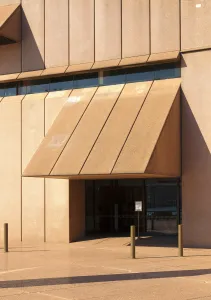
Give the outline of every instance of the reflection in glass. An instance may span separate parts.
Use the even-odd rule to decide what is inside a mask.
[[[30,85],[27,86],[27,94],[41,93],[45,92],[49,92],[49,80],[47,79],[43,80],[35,80],[31,81]]]
[[[57,78],[55,77],[47,79],[31,80],[29,81],[27,80],[19,82],[0,84],[0,97],[5,96],[20,95],[64,90],[92,87],[103,85],[108,85],[123,84],[133,82],[138,82],[149,81],[172,78],[177,78],[181,77],[181,71],[179,63],[167,63],[165,64],[161,64],[145,66],[131,67],[94,72],[82,74],[78,74],[74,76],[64,76]]]
[[[0,97],[4,97],[4,84],[1,84],[0,87]]]
[[[14,81],[14,83],[9,83],[5,84],[5,90],[4,95],[7,96],[13,96],[17,95],[17,85]]]
[[[50,84],[50,91],[51,91],[68,90],[73,88],[73,76],[69,77],[68,75],[68,77],[56,78],[52,78]]]
[[[22,82],[20,82],[18,86],[18,95],[25,95],[27,92],[27,88],[28,82],[26,81]]]
[[[156,69],[155,72],[155,80],[158,80],[170,78],[176,78],[181,76],[180,72],[180,68],[179,67],[175,68],[175,65],[166,65],[161,68],[163,69]]]
[[[144,67],[141,67],[137,68],[131,68],[127,70],[126,79],[126,83],[132,82],[136,82],[149,81],[154,80],[154,72],[153,68],[149,67],[143,68]]]
[[[93,72],[95,73],[85,74],[81,74],[74,76],[74,88],[83,88],[88,87],[97,86],[99,85],[98,78],[98,72]]]
[[[112,71],[106,71],[104,72],[103,81],[102,85],[113,85],[118,84],[125,83],[126,79],[126,74],[125,70],[114,70]]]

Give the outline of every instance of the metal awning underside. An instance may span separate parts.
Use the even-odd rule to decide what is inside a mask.
[[[79,179],[104,178],[166,177],[176,177],[180,175],[180,79],[169,79],[150,82],[129,83],[125,84],[72,90],[70,95],[62,109],[25,170],[23,176],[30,177],[51,177]]]

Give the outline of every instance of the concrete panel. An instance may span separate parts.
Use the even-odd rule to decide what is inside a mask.
[[[166,52],[162,53],[151,54],[148,60],[148,62],[152,62],[167,61],[171,60],[175,61],[179,59],[179,56],[180,52],[178,51],[174,51],[170,52]]]
[[[69,3],[70,28],[69,32],[70,38],[69,36],[70,44],[70,65],[87,63],[94,62],[94,0],[70,0]]]
[[[119,66],[131,65],[136,64],[141,64],[146,63],[149,57],[149,55],[142,55],[144,56],[139,56],[127,58],[124,58],[120,61]]]
[[[73,180],[75,181],[70,181],[70,242],[78,241],[79,240],[83,238],[84,238],[85,234],[85,182],[82,180]]]
[[[45,111],[46,109],[45,116],[45,134],[46,134],[52,125],[58,115],[65,104],[71,92],[72,91],[67,90],[65,91],[56,91],[48,93],[48,94],[45,100]]]
[[[106,68],[118,66],[120,62],[120,59],[115,59],[113,60],[99,61],[94,63],[94,66],[93,64],[92,69],[104,69]]]
[[[40,178],[23,178],[22,181],[22,236],[23,242],[28,242],[33,243],[40,242],[44,241],[44,179]],[[45,93],[41,93],[39,94],[27,95],[24,99],[22,103],[22,169],[24,170],[42,140],[44,136],[44,101],[47,94]]]
[[[0,75],[0,82],[5,82],[17,79],[20,74],[21,73],[14,73],[16,74],[12,74]]]
[[[181,149],[180,140],[181,138],[180,133],[181,129],[180,118],[180,92],[178,92],[170,111],[159,138],[155,148],[148,164],[145,172],[148,174],[161,174],[174,177],[179,177],[181,174]]]
[[[208,82],[211,75],[211,70],[208,63],[211,59],[211,51],[200,51],[202,52],[188,53],[183,55],[182,82],[183,96],[183,132],[183,166],[182,189],[184,237],[184,242],[186,246],[205,247],[211,247],[210,230],[209,230],[211,214],[210,198],[211,190],[211,104],[211,100],[210,95],[211,91],[211,87]]]
[[[10,39],[15,42],[21,42],[21,8],[19,4],[15,4],[13,5],[5,6],[5,8],[13,7],[13,11],[11,15],[2,27],[0,31],[0,35],[9,39]]]
[[[21,0],[0,0],[0,6],[14,4],[20,4],[21,2]]]
[[[180,21],[179,4],[179,0],[151,0],[151,9],[150,7],[151,13],[151,53],[167,52],[172,51],[180,50]]]
[[[80,119],[90,102],[97,88],[87,88],[85,89],[78,89],[73,91],[70,96],[66,98],[66,102],[58,116],[34,156],[24,172],[24,175],[30,176],[49,175],[58,158],[63,150],[66,144],[76,127]]]
[[[57,162],[52,170],[51,175],[66,175],[79,174],[102,129],[114,106],[124,86],[125,85],[116,85],[114,86],[110,86],[100,87],[97,91],[91,102],[78,124]],[[68,116],[71,118],[71,115]]]
[[[93,64],[93,61],[92,63],[88,63],[73,65],[68,67],[65,73],[73,72],[77,72],[82,71],[89,70],[92,68]]]
[[[69,242],[69,180],[63,179],[45,179],[45,199],[46,207],[45,212],[46,234],[46,242]],[[66,100],[70,93],[70,91],[57,91],[55,92],[50,92],[45,100],[45,132],[47,133],[66,101]]]
[[[13,44],[2,46],[0,48],[0,74],[16,73],[20,73],[21,71],[21,44],[19,43],[15,44]]]
[[[180,79],[170,79],[164,80],[154,81],[153,85],[137,118],[135,123],[116,163],[112,173],[129,173],[127,174],[136,173],[145,173],[148,164],[156,145],[171,108],[180,86]]]
[[[61,67],[56,67],[45,69],[41,74],[41,76],[45,76],[54,75],[66,73],[64,72],[67,70],[68,66],[63,66]]]
[[[65,66],[69,64],[69,44],[68,39],[69,41],[69,35],[68,31],[69,23],[68,13],[69,9],[68,0],[45,0],[45,62],[46,68],[60,66]]]
[[[5,171],[0,173],[0,188],[1,192],[0,215],[1,224],[7,222],[9,225],[9,238],[10,242],[20,242],[21,238],[21,103],[23,96],[17,96],[13,97],[7,97],[2,100],[0,104],[0,140],[4,142],[1,143],[0,156],[0,161],[1,169]],[[3,228],[1,225],[0,230],[0,237],[1,243],[3,238]]]
[[[22,6],[23,10],[22,17],[22,71],[28,71],[44,69],[44,0],[22,0]]]
[[[150,23],[149,18],[149,0],[123,0],[122,3],[122,58],[128,57],[139,56],[149,54],[150,50],[150,41],[149,36],[150,38],[149,27]]]
[[[38,77],[42,75],[40,74],[44,71],[42,70],[36,70],[38,71],[24,72],[20,73],[20,76],[19,74],[18,79],[24,79]]]
[[[2,36],[10,39],[16,42],[20,42],[21,38],[21,9],[19,4],[11,4],[13,5],[8,5],[1,7],[0,12],[0,25],[1,23],[0,30],[0,36]]]
[[[111,60],[121,58],[121,0],[96,0],[95,3],[95,61],[100,61]]]
[[[181,3],[181,49],[184,50],[202,48],[206,47],[211,46],[211,32],[210,34],[211,20],[210,16],[211,14],[211,0],[192,0],[190,1],[186,0],[182,0]]]
[[[93,148],[80,174],[110,174],[121,150],[124,144],[133,125],[146,97],[149,90],[151,86],[152,82],[142,82],[140,83],[133,83],[125,85],[125,86],[113,110],[106,123]]]

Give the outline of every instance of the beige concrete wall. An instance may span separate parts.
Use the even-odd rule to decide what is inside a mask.
[[[69,61],[68,60],[69,51],[68,38],[68,28],[69,24],[68,17],[68,11],[69,7],[68,4],[68,0],[45,0],[45,64],[47,68],[51,67],[62,66],[68,65]]]
[[[82,239],[85,235],[85,182],[82,180],[72,180],[74,181],[70,181],[70,211],[69,209],[70,215],[70,242],[73,242]]]
[[[184,50],[194,49],[206,47],[211,47],[211,37],[210,33],[211,21],[210,15],[211,15],[211,0],[195,0],[189,1],[185,0],[181,0],[181,49]]]
[[[150,8],[149,7],[149,0],[139,0],[135,1],[127,0],[122,0],[122,58],[149,54],[150,50],[149,31],[150,24],[149,17]]]
[[[18,44],[12,44],[8,45],[0,46],[0,75],[5,74],[10,74],[17,73],[21,72],[21,43],[16,43]]]
[[[7,97],[0,100],[0,138],[2,142],[0,153],[0,164],[3,170],[0,175],[0,187],[1,191],[0,212],[0,242],[2,242],[3,236],[3,226],[4,222],[9,222],[9,238],[10,244],[23,240],[24,243],[39,243],[44,241],[45,238],[47,242],[69,242],[69,180],[59,180],[36,178],[21,178],[22,172],[36,150],[44,135],[53,122],[70,93],[70,91],[57,92],[49,93],[47,98],[45,93],[23,96]],[[73,199],[75,199],[75,190],[73,189]],[[76,232],[78,232],[78,225],[76,225]]]
[[[95,60],[100,61],[116,59],[121,58],[121,0],[97,0],[95,3]]]
[[[179,18],[179,0],[151,0],[150,5],[151,3],[150,11],[151,9],[151,52],[154,53],[173,51],[180,49],[180,41]]]
[[[44,10],[44,0],[22,0],[22,6],[23,10],[22,19],[22,41],[23,39],[22,46],[22,71],[28,71],[35,70],[44,69]]]
[[[211,24],[210,14],[211,10],[211,0],[206,0],[123,0],[22,0],[23,13],[22,22],[22,33],[23,43],[18,45],[0,46],[0,74],[14,73],[22,71],[29,71],[58,66],[78,65],[69,71],[85,70],[91,68],[94,61],[94,68],[100,68],[118,65],[120,59],[143,56],[143,61],[140,59],[123,61],[122,64],[146,62],[145,55],[178,51],[181,45],[182,50],[197,49],[211,46],[210,28]],[[20,0],[0,0],[0,6],[9,4],[20,3]]]
[[[0,139],[1,143],[0,154],[0,163],[2,172],[0,172],[0,189],[1,193],[0,210],[0,240],[2,243],[3,235],[3,223],[6,222],[9,224],[9,240],[13,242],[21,241],[21,103],[23,96],[5,97],[0,103]]]
[[[44,179],[43,178],[23,178],[22,181],[22,238],[24,242],[29,243],[27,242],[33,243],[45,241],[44,240]],[[41,93],[36,95],[27,95],[24,99],[22,103],[22,169],[24,170],[38,146],[42,140],[44,136],[44,102],[46,95]]]
[[[69,38],[70,46],[69,44],[70,65],[75,64],[80,64],[85,63],[94,62],[94,0],[69,0]]]
[[[45,233],[47,242],[69,242],[69,180],[63,179],[46,179],[45,182],[45,221],[46,231]],[[66,101],[68,96],[71,92],[65,91],[49,93],[45,101],[45,132],[46,134],[59,112]]]
[[[3,5],[18,4],[22,1],[20,0],[0,0],[0,6]]]
[[[182,101],[183,121],[183,167],[182,186],[183,208],[184,242],[186,246],[211,247],[210,227],[211,213],[210,197],[211,193],[211,158],[210,154],[211,148],[211,87],[208,80],[211,76],[211,70],[208,62],[211,60],[211,51],[202,51],[183,55],[182,82],[182,87],[184,95]]]

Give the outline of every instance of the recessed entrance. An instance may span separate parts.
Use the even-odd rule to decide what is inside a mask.
[[[163,234],[176,234],[178,221],[181,214],[181,210],[179,184],[179,180],[175,179],[158,180],[152,179],[147,180],[137,179],[130,180],[106,180],[86,181],[86,235],[94,234],[114,236],[117,235],[129,235],[130,225],[136,225],[136,229],[139,223],[139,230],[141,234],[147,233],[147,232]],[[139,213],[139,222],[138,221],[138,212],[135,211],[135,203],[142,201],[142,212]]]

